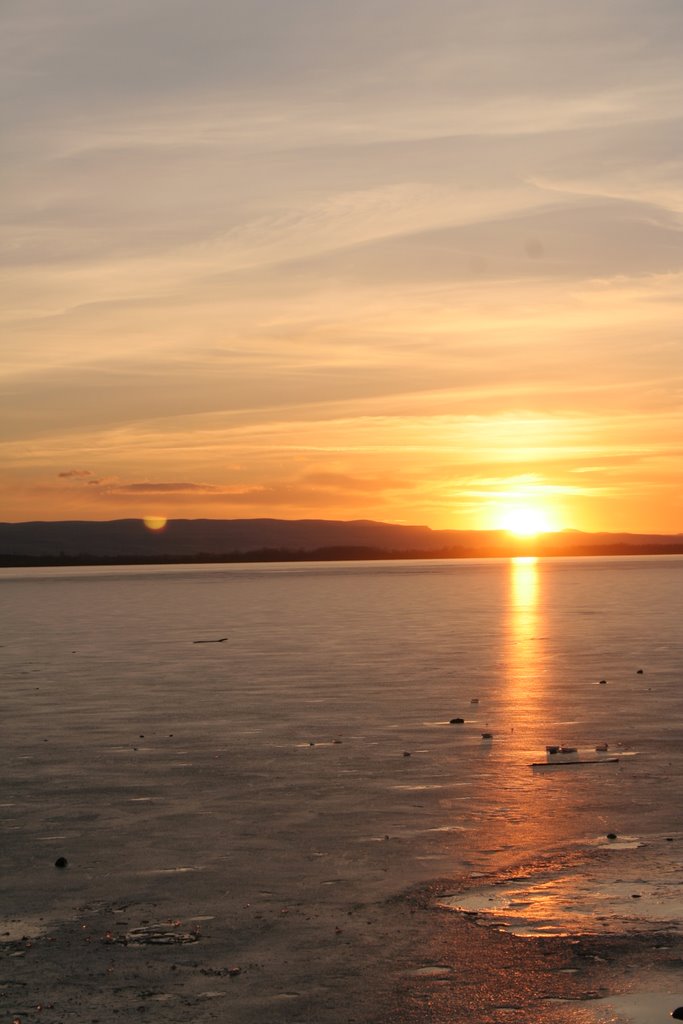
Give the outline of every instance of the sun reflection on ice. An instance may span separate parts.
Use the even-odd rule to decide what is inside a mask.
[[[536,757],[547,728],[549,694],[546,664],[544,584],[543,563],[533,556],[511,558],[507,564],[506,608],[504,617],[500,701],[496,716],[497,736],[505,742],[496,744],[496,754],[500,764],[500,798],[506,810],[497,825],[497,839],[535,855],[557,840],[547,802],[548,792],[545,786],[538,786],[528,766]],[[553,792],[553,799],[557,807],[558,794]]]
[[[508,613],[506,621],[508,678],[511,685],[510,696],[518,699],[533,689],[539,673],[539,627],[543,616],[539,600],[539,573],[537,557],[529,556],[510,559],[510,570]]]

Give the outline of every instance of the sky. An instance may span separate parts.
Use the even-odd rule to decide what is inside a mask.
[[[329,0],[3,0],[0,68],[4,151],[1,187],[4,248],[0,405],[0,519],[7,521],[155,517],[372,519],[453,529],[503,528],[513,520],[546,528],[672,533],[683,531],[681,381],[683,370],[683,3],[665,0]]]

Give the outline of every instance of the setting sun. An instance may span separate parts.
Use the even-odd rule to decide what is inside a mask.
[[[547,515],[541,509],[525,506],[520,506],[509,510],[503,517],[501,523],[503,529],[518,536],[534,536],[540,533],[547,532],[552,529]]]

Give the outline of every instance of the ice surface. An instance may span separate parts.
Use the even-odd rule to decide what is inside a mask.
[[[481,915],[481,923],[491,923],[522,936],[626,933],[653,930],[683,930],[683,847],[679,843],[672,848],[663,836],[654,836],[646,842],[637,840],[609,846],[613,856],[596,859],[588,856],[573,867],[550,873],[542,871],[523,878],[514,878],[491,885],[477,886],[440,898],[436,905],[448,909]]]

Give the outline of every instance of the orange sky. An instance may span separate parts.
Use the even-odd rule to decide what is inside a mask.
[[[161,516],[366,518],[465,529],[502,527],[516,509],[533,508],[550,528],[683,532],[681,404],[683,297],[683,9],[677,0],[580,0],[569,6],[534,0],[323,2],[259,0],[120,0],[114,5],[9,1],[4,8],[3,94],[8,98],[3,196],[8,254],[4,282],[0,466],[4,521]]]

